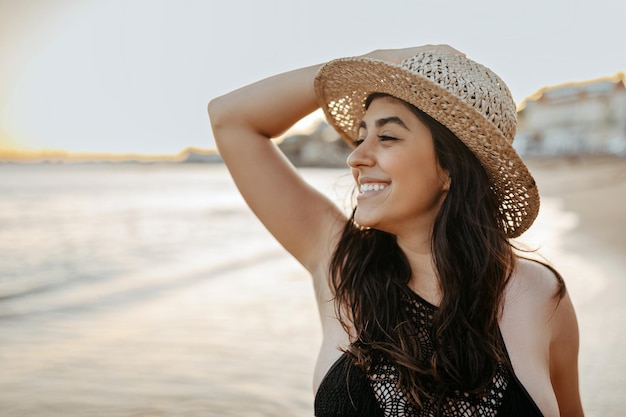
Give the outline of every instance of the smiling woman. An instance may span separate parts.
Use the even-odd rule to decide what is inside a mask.
[[[244,199],[276,239],[312,274],[324,336],[315,371],[315,415],[324,416],[532,416],[582,415],[577,372],[578,330],[572,305],[558,272],[515,255],[509,240],[529,228],[538,214],[539,198],[534,179],[511,145],[516,127],[515,104],[505,83],[490,70],[448,46],[427,46],[395,50],[376,51],[364,56],[343,59],[278,75],[215,99],[208,106],[217,145]],[[303,180],[269,139],[278,135],[319,106],[343,138],[355,147],[347,161],[359,190],[352,216],[347,216]]]

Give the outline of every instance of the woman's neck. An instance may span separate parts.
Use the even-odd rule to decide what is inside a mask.
[[[441,289],[438,276],[433,257],[430,240],[421,239],[423,240],[415,239],[409,240],[398,238],[397,243],[406,256],[411,267],[412,274],[408,286],[415,292],[427,301],[434,305],[438,305],[441,299]]]

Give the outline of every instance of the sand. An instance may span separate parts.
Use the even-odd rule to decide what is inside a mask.
[[[623,354],[626,350],[626,211],[626,159],[607,157],[535,159],[528,162],[545,200],[555,199],[561,203],[563,209],[574,214],[576,219],[575,226],[564,235],[562,257],[554,262],[564,274],[576,309],[581,333],[580,366],[581,393],[587,416],[623,416],[626,412],[626,359]],[[580,268],[580,261],[584,261],[584,267]]]

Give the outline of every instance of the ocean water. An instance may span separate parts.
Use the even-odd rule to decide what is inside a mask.
[[[303,269],[285,253],[248,210],[222,165],[4,165],[0,166],[0,416],[274,416],[312,414],[312,370],[321,338],[311,283]],[[344,170],[305,170],[308,180],[338,201],[347,195]]]
[[[305,271],[283,251],[248,210],[222,165],[176,165],[18,165],[0,164],[0,417],[27,416],[312,416],[312,373],[321,336],[311,283]],[[576,226],[576,216],[564,211],[557,200],[544,199],[539,220],[525,238],[532,245],[552,242],[548,255],[594,280],[569,280],[570,291],[584,302],[603,290],[603,278],[588,263],[561,250],[560,237]],[[303,169],[304,178],[345,207],[352,183],[345,170]]]
[[[106,302],[133,293],[139,294],[154,288],[154,277],[159,276],[158,281],[165,285],[170,278],[161,275],[163,271],[185,271],[237,258],[238,254],[251,254],[263,249],[255,247],[257,234],[264,232],[249,221],[251,217],[222,166],[140,165],[8,165],[0,167],[0,263],[2,270],[0,281],[0,296],[4,301],[0,308],[0,317],[28,315]],[[233,239],[233,234],[249,238]]]

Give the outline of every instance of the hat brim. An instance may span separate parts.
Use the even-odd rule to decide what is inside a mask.
[[[364,115],[366,98],[375,93],[388,94],[416,106],[452,131],[470,150],[477,158],[485,169],[493,190],[499,201],[500,223],[507,236],[511,238],[519,236],[531,226],[539,211],[539,195],[535,181],[524,163],[513,147],[496,126],[465,101],[425,77],[407,70],[400,66],[383,61],[367,58],[342,58],[330,62],[321,67],[315,78],[315,90],[321,107],[328,121],[352,147],[358,135],[358,126]]]

